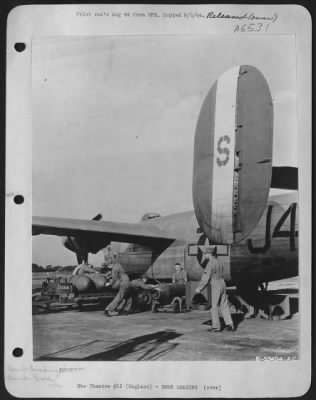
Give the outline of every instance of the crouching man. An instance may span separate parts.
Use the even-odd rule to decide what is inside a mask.
[[[116,296],[110,304],[108,304],[103,313],[108,316],[114,316],[118,315],[121,310],[124,306],[129,285],[129,278],[121,264],[118,261],[117,254],[114,254],[114,258],[112,270],[112,280],[111,284],[113,289],[118,289],[118,292]]]

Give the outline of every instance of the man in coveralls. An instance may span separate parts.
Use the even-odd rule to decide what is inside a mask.
[[[138,279],[135,279],[130,282],[129,283],[125,292],[125,304],[123,305],[122,312],[125,314],[129,314],[132,310],[133,307],[134,311],[138,308],[139,309],[136,298],[139,291],[140,290],[150,291],[151,290],[153,286],[151,285],[146,285],[147,279],[146,275],[142,275],[142,277]]]
[[[113,289],[119,289],[117,294],[111,303],[107,305],[106,309],[104,310],[104,314],[108,316],[115,316],[119,314],[125,303],[126,299],[126,293],[128,289],[129,283],[129,278],[121,264],[118,261],[117,254],[114,254],[113,258],[112,277],[112,282],[107,285],[111,284]]]
[[[215,247],[212,253],[205,254],[205,257],[209,259],[208,263],[203,274],[199,285],[196,290],[196,293],[200,293],[210,282],[211,284],[211,293],[212,307],[211,311],[212,321],[212,328],[209,330],[212,332],[220,332],[221,330],[218,308],[220,308],[223,317],[226,325],[224,329],[230,331],[234,331],[234,327],[229,308],[227,295],[226,292],[226,285],[224,279],[224,266],[222,262],[217,258],[217,248]]]
[[[184,285],[187,281],[187,273],[182,269],[180,264],[176,262],[175,267],[175,272],[172,276],[172,283],[182,284]]]

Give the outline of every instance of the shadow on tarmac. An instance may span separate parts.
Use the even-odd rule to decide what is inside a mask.
[[[236,331],[239,325],[245,318],[244,319],[244,314],[238,313],[234,313],[236,314],[231,314],[231,315],[234,325]],[[212,321],[211,319],[207,321],[202,324],[204,325],[212,326]],[[220,317],[221,324],[221,328],[222,330],[225,326],[224,320],[221,318]]]
[[[163,355],[168,353],[176,348],[178,344],[176,343],[169,343],[167,342],[183,335],[171,330],[165,330],[154,333],[136,337],[132,339],[116,344],[99,353],[84,357],[73,357],[61,356],[61,353],[73,352],[77,350],[80,352],[82,345],[74,347],[55,353],[40,357],[35,361],[73,361],[77,360],[88,361],[116,361],[121,360],[144,361],[150,361],[159,358]],[[92,343],[98,342],[97,340]]]
[[[236,313],[238,314],[233,314],[231,315],[232,317],[233,322],[235,330],[237,330],[238,327],[241,322],[244,321],[245,317],[244,319],[244,314],[242,314]]]

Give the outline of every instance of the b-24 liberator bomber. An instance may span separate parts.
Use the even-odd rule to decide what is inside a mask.
[[[174,263],[179,262],[184,266],[190,281],[199,281],[205,268],[204,249],[217,246],[217,252],[225,265],[225,278],[228,284],[240,287],[255,287],[267,282],[292,277],[298,275],[298,168],[287,166],[272,166],[273,120],[273,104],[269,86],[261,72],[253,66],[243,65],[231,68],[219,77],[210,90],[202,106],[196,127],[194,149],[193,182],[193,198],[194,210],[166,216],[148,212],[139,223],[120,223],[101,220],[101,214],[93,220],[81,220],[33,216],[33,235],[44,234],[65,237],[64,246],[76,253],[79,264],[88,260],[88,254],[97,252],[109,245],[118,250],[120,262],[130,276],[136,277],[146,273],[148,277],[161,280],[171,277]],[[270,188],[284,189],[292,191],[269,197]]]

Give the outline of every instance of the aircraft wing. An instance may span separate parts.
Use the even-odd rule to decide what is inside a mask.
[[[298,190],[298,168],[294,167],[290,167],[284,166],[286,167],[281,167],[277,166],[279,167],[272,167],[272,173],[271,188],[281,189],[294,190]]]
[[[147,222],[137,223],[124,223],[104,221],[86,220],[61,218],[33,216],[32,233],[34,235],[41,234],[85,238],[91,240],[95,239],[99,241],[104,239],[105,242],[116,242],[135,243],[150,247],[157,247],[166,246],[173,242],[176,238]]]

